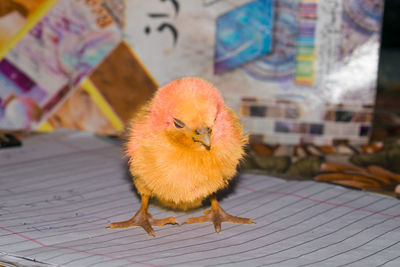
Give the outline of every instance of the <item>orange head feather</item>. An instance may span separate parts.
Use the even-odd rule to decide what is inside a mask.
[[[166,131],[171,141],[177,144],[192,148],[196,147],[200,149],[210,149],[214,138],[213,129],[218,117],[222,113],[223,101],[221,96],[217,89],[211,84],[201,79],[188,77],[179,79],[171,82],[160,89],[154,97],[150,110],[150,119],[152,127],[155,131]]]

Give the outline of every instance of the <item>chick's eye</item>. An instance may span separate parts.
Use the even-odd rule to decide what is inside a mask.
[[[174,117],[174,122],[173,120],[175,127],[180,128],[186,127],[185,126],[185,124],[181,121],[175,118]]]

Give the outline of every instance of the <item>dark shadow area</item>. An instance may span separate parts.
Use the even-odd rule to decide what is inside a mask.
[[[376,101],[373,124],[373,129],[371,139],[374,140],[382,140],[386,137],[400,135],[400,70],[399,66],[400,58],[400,39],[399,35],[400,31],[400,1],[396,0],[385,0],[383,23],[382,27],[381,44],[379,63],[377,91]]]

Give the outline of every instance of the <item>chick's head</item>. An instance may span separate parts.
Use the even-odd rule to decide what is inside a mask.
[[[166,135],[169,141],[175,146],[188,149],[205,151],[213,148],[214,133],[219,127],[214,127],[217,121],[223,102],[220,94],[214,86],[204,80],[197,78],[183,78],[174,81],[161,88],[156,94],[151,107],[151,114],[153,129]]]

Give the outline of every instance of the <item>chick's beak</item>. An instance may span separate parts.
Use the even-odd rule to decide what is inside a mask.
[[[211,130],[208,128],[199,128],[194,131],[193,139],[195,142],[199,142],[208,150],[212,149],[211,148],[211,137],[210,139]]]
[[[210,150],[211,146],[211,143],[209,134],[202,134],[204,135],[200,135],[198,139],[206,148],[208,150]]]

